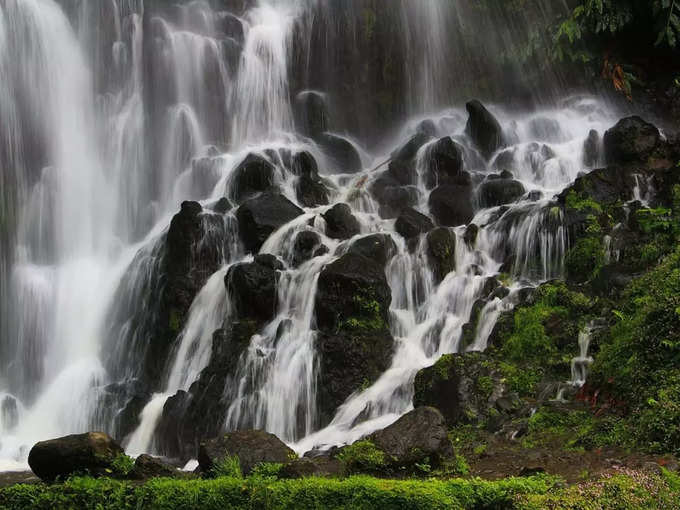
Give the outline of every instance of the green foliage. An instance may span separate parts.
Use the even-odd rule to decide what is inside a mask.
[[[112,471],[113,476],[125,477],[132,471],[135,462],[134,459],[124,454],[119,454],[113,461],[111,465]]]
[[[284,465],[280,463],[263,462],[255,465],[251,473],[251,477],[270,478],[277,478],[280,472]]]
[[[240,464],[240,458],[236,455],[228,456],[215,464],[210,472],[213,477],[223,477],[242,478],[242,472]]]
[[[343,448],[338,455],[338,459],[345,463],[349,473],[377,473],[383,470],[387,465],[385,453],[381,450],[370,440],[361,440]]]
[[[571,247],[566,256],[565,263],[567,271],[568,277],[574,281],[581,282],[589,280],[595,277],[604,264],[605,256],[602,241],[596,237],[588,237],[580,239]]]
[[[602,213],[602,206],[597,202],[588,196],[581,196],[573,190],[570,190],[566,197],[565,204],[567,208],[582,212],[589,212]]]
[[[387,327],[381,312],[380,304],[376,300],[368,299],[357,294],[353,299],[355,307],[358,311],[358,316],[349,318],[341,324],[340,328],[368,330],[381,330]]]
[[[553,312],[553,308],[540,303],[533,306],[516,310],[514,317],[514,321],[515,327],[514,332],[508,339],[503,347],[503,353],[511,360],[519,361],[535,357],[547,357],[553,355],[556,351],[555,346],[547,335],[544,328],[543,321],[547,319]]]
[[[500,368],[506,383],[509,389],[521,396],[534,396],[536,387],[543,377],[543,372],[541,368],[525,367],[521,367],[511,363],[501,362]]]

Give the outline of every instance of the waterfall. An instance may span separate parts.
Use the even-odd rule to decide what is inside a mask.
[[[561,69],[548,69],[544,91],[525,81],[525,70],[539,71],[533,60],[509,71],[507,82],[500,72],[504,52],[522,46],[521,28],[554,11],[550,8],[524,14],[495,8],[481,13],[459,2],[396,0],[390,8],[371,0],[256,0],[236,9],[238,2],[113,0],[109,1],[5,0],[0,7],[0,340],[0,468],[23,466],[35,441],[98,428],[117,436],[131,454],[163,453],[161,425],[174,396],[190,399],[214,358],[214,333],[239,321],[224,280],[232,266],[252,263],[257,253],[246,253],[237,210],[250,196],[235,196],[242,166],[251,154],[267,168],[246,184],[281,196],[301,207],[303,213],[270,233],[258,253],[277,256],[275,311],[234,357],[234,369],[215,392],[218,429],[262,428],[276,434],[300,452],[349,442],[387,425],[412,408],[414,375],[444,354],[485,349],[499,315],[517,304],[522,289],[562,276],[569,241],[562,210],[553,198],[583,171],[583,144],[592,129],[602,133],[613,118],[605,102],[589,95],[556,100],[565,90]],[[370,234],[385,234],[395,246],[383,269],[391,297],[387,329],[393,344],[385,373],[352,392],[326,422],[319,411],[321,357],[315,309],[320,274]],[[386,187],[424,216],[433,219],[431,170],[439,138],[448,137],[461,151],[471,215],[465,221],[479,228],[472,241],[465,225],[445,228],[455,246],[455,269],[437,276],[425,233],[405,240],[376,192],[397,153],[418,132],[427,139],[410,154],[413,175]],[[478,89],[503,127],[507,145],[485,160],[464,128],[468,114],[460,105],[477,94],[477,83],[496,84]],[[490,206],[482,201],[482,188],[506,170],[524,191],[507,203]],[[337,203],[347,203],[359,226],[344,240],[327,235],[325,215]],[[293,261],[299,233],[316,234],[325,250],[300,263]],[[504,99],[516,91],[539,108],[511,107]],[[634,199],[645,200],[650,185],[638,179]],[[304,153],[317,163],[302,171],[294,159]],[[489,293],[488,283],[500,280],[508,293]],[[306,131],[299,120],[306,115],[320,124]],[[305,207],[303,186],[310,186],[313,204]],[[302,103],[319,110],[299,112]]]

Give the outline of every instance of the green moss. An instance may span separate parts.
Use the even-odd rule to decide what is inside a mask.
[[[489,376],[480,376],[476,381],[476,385],[478,390],[483,397],[488,399],[491,395],[494,388],[494,384],[493,379]]]
[[[387,325],[383,317],[380,304],[375,299],[369,299],[360,295],[355,295],[353,298],[354,307],[356,311],[356,315],[347,319],[340,324],[340,329],[363,330],[381,330],[386,329]]]
[[[505,382],[510,390],[517,393],[521,396],[532,396],[535,394],[537,385],[541,380],[543,376],[543,372],[541,368],[527,367],[521,367],[511,363],[501,362],[499,366]]]
[[[181,320],[180,313],[176,309],[172,308],[169,314],[169,328],[172,333],[176,335],[180,333],[181,329]]]
[[[556,351],[555,346],[547,335],[543,323],[553,312],[553,308],[539,303],[533,306],[516,310],[514,317],[514,332],[507,340],[503,346],[503,352],[508,359],[518,361],[538,357],[544,358],[553,355]]]
[[[345,463],[349,473],[377,473],[383,470],[387,464],[385,453],[381,450],[370,440],[360,440],[348,446],[344,447],[338,455],[338,459]]]
[[[602,206],[590,197],[585,196],[581,196],[571,189],[567,195],[565,203],[567,208],[582,212],[586,212],[589,211],[597,213],[602,213]]]

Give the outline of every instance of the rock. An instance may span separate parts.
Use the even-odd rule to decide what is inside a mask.
[[[474,223],[468,225],[465,231],[464,236],[464,240],[469,246],[473,247],[476,242],[479,230],[479,227]]]
[[[308,229],[297,234],[294,242],[292,262],[294,266],[298,266],[314,257],[315,252],[321,245],[321,237],[315,232]]]
[[[350,253],[358,254],[378,263],[382,267],[386,266],[387,261],[391,259],[398,250],[391,236],[387,234],[372,234],[358,239],[352,243],[348,251]]]
[[[386,279],[383,267],[373,260],[350,251],[324,268],[319,277],[316,298],[316,316],[319,329],[331,332],[335,332],[350,321],[356,321],[357,327],[364,326],[370,329],[382,329],[386,327],[391,299],[391,292]]]
[[[278,475],[281,479],[292,479],[307,478],[312,476],[337,477],[344,475],[344,466],[342,462],[336,459],[325,456],[320,456],[312,458],[304,458],[296,459],[284,465]]]
[[[416,238],[425,233],[429,232],[434,226],[431,219],[412,208],[408,208],[403,211],[396,221],[395,228],[398,233],[408,241]]]
[[[388,170],[384,174],[391,179],[390,184],[396,186],[406,186],[415,185],[417,182],[417,175],[415,165],[412,161],[394,160],[391,160],[388,166]]]
[[[429,119],[425,119],[419,123],[416,127],[416,133],[421,133],[430,137],[436,136],[437,128],[433,120]]]
[[[504,408],[495,404],[501,397],[510,396],[513,402],[513,413],[521,405],[514,396],[506,394],[502,373],[488,355],[476,352],[468,352],[461,354],[450,354],[442,356],[434,366],[420,370],[417,374],[415,380],[414,406],[433,406],[440,410],[449,426],[461,424],[477,424],[489,421],[489,417],[507,413]],[[494,422],[487,425],[496,426]]]
[[[329,129],[329,118],[328,111],[325,99],[323,95],[314,91],[303,91],[296,96],[294,104],[294,116],[296,126],[299,132],[314,139]]]
[[[277,285],[278,275],[275,269],[257,261],[249,263],[244,263],[231,266],[225,277],[225,284],[232,301],[232,305],[237,316],[242,319],[255,319],[263,321],[270,320],[274,315],[277,303]]]
[[[391,156],[392,161],[408,162],[412,162],[415,158],[420,148],[432,139],[432,136],[422,133],[417,133],[410,138],[404,145],[392,153]]]
[[[456,234],[449,229],[444,227],[439,227],[429,232],[427,236],[428,255],[432,266],[436,283],[440,282],[451,272],[455,271],[456,267],[456,260],[455,256],[456,250]]]
[[[435,467],[441,466],[445,460],[453,456],[453,449],[449,439],[445,420],[443,416],[437,409],[430,407],[418,407],[400,418],[393,424],[369,436],[370,440],[381,450],[385,453],[389,463],[394,467],[405,468],[411,467],[428,459],[430,464]]]
[[[233,206],[231,202],[226,197],[222,197],[210,207],[215,212],[221,214],[225,214],[231,210]]]
[[[324,183],[321,179],[303,175],[298,180],[296,187],[296,195],[298,203],[304,207],[311,208],[329,204],[329,200],[330,192]]]
[[[430,195],[429,200],[430,211],[439,225],[453,227],[469,223],[475,215],[471,201],[472,188],[468,185],[445,185],[437,187]]]
[[[185,476],[180,470],[159,458],[153,457],[146,454],[141,454],[135,461],[133,469],[129,474],[130,478],[138,480],[145,480],[162,477],[167,478],[179,478]]]
[[[402,210],[408,207],[413,207],[418,203],[419,197],[418,189],[414,186],[403,186],[395,179],[390,175],[388,170],[371,184],[370,191],[380,205],[380,215],[384,218],[396,218]]]
[[[565,141],[565,136],[561,129],[559,122],[555,119],[544,117],[536,117],[529,122],[529,129],[530,133],[536,140],[554,143],[559,143]]]
[[[502,129],[498,121],[484,106],[481,102],[474,100],[466,104],[466,108],[469,114],[469,118],[465,130],[465,132],[476,146],[481,154],[488,160],[497,151],[506,146]]]
[[[291,171],[294,175],[301,176],[305,176],[314,179],[318,177],[318,166],[314,157],[307,151],[301,151],[292,156],[290,165]]]
[[[326,235],[331,238],[336,239],[348,239],[359,234],[361,229],[358,221],[352,213],[350,208],[347,204],[341,203],[334,206],[322,215],[326,223]]]
[[[210,473],[213,468],[228,457],[235,456],[239,457],[242,473],[247,476],[257,464],[266,462],[275,463],[286,463],[298,457],[294,451],[273,434],[258,430],[245,430],[231,432],[216,438],[201,442],[198,457],[200,469],[204,473]]]
[[[545,473],[545,468],[539,466],[525,467],[527,466],[520,468],[519,475],[521,477],[529,477],[537,475],[543,473]]]
[[[247,251],[257,253],[265,241],[274,231],[302,214],[302,210],[279,193],[266,192],[243,203],[238,209],[236,213],[239,226],[239,233]]]
[[[444,184],[449,182],[454,178],[460,175],[463,169],[463,153],[462,148],[449,137],[444,137],[437,141],[430,149],[427,171],[425,178],[425,183],[429,190],[440,184]]]
[[[644,162],[659,144],[661,140],[660,133],[656,127],[637,116],[633,116],[622,119],[604,134],[604,147],[605,157],[608,164],[621,164],[633,162]]]
[[[359,153],[352,143],[342,137],[325,132],[317,137],[317,141],[325,153],[333,162],[335,172],[329,172],[334,173],[350,174],[359,172],[363,167]]]
[[[31,449],[28,459],[29,466],[38,477],[45,481],[53,481],[57,478],[65,478],[74,474],[88,474],[95,477],[109,475],[113,472],[113,462],[120,455],[124,454],[123,449],[110,437],[104,433],[98,432],[91,432],[82,434],[71,435],[55,439],[39,442]]]
[[[275,170],[273,165],[267,160],[261,156],[254,154],[249,154],[237,167],[230,178],[229,185],[229,197],[237,203],[241,203],[246,199],[257,193],[271,189],[274,182],[274,176]]]
[[[254,258],[255,263],[276,271],[281,271],[285,269],[284,265],[275,255],[269,254],[257,254]]]
[[[598,132],[593,129],[589,133],[584,143],[583,152],[583,163],[585,167],[592,168],[596,166],[599,160],[600,144],[600,136]]]
[[[520,182],[510,178],[497,178],[499,179],[486,180],[482,183],[479,189],[479,198],[482,207],[494,207],[514,202],[523,196],[525,192],[525,188]]]
[[[516,148],[511,148],[503,150],[499,153],[494,160],[492,167],[498,171],[507,169],[510,170],[515,170],[517,165],[515,158]]]

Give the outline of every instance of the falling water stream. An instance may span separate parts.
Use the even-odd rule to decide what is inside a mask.
[[[219,262],[196,294],[166,362],[161,384],[145,395],[136,427],[123,441],[129,453],[157,452],[158,424],[168,397],[190,389],[212,358],[212,334],[234,315],[224,281],[230,266],[253,260],[240,242],[234,208],[224,213],[213,212],[211,204],[230,193],[235,168],[251,153],[263,155],[276,165],[274,184],[295,203],[297,178],[280,155],[308,150],[319,163],[320,172],[330,185],[330,204],[304,209],[305,213],[272,234],[259,251],[277,256],[285,265],[278,279],[275,317],[251,338],[223,395],[228,402],[223,429],[265,428],[301,452],[346,443],[387,425],[412,408],[414,375],[446,353],[484,349],[499,314],[513,307],[522,288],[561,276],[569,238],[553,197],[585,170],[582,145],[592,129],[602,133],[616,118],[605,102],[591,96],[573,97],[527,112],[510,111],[501,103],[488,103],[511,141],[502,158],[526,191],[518,202],[484,209],[477,201],[474,223],[480,227],[475,243],[465,242],[465,226],[450,228],[456,239],[456,268],[437,284],[423,235],[412,247],[395,231],[395,220],[380,218],[380,206],[368,190],[380,173],[372,170],[413,135],[421,120],[432,120],[437,137],[450,136],[464,148],[466,170],[477,180],[502,169],[482,159],[465,133],[467,115],[451,85],[466,85],[463,77],[483,70],[473,45],[451,45],[466,32],[467,8],[447,0],[401,0],[392,20],[398,27],[405,77],[398,126],[386,126],[380,143],[362,146],[347,104],[335,105],[344,121],[328,128],[355,146],[363,169],[353,174],[329,173],[335,162],[324,144],[298,134],[292,101],[298,91],[327,85],[329,98],[357,92],[306,66],[327,55],[329,61],[348,49],[329,37],[321,47],[315,39],[319,23],[329,23],[338,8],[356,31],[362,18],[359,0],[355,10],[326,0],[257,0],[240,11],[197,0],[162,6],[140,0],[112,0],[97,7],[85,0],[5,0],[0,6],[0,157],[3,167],[0,213],[3,226],[0,256],[0,470],[24,467],[29,449],[38,440],[99,428],[114,433],[118,410],[105,397],[110,388],[143,380],[140,348],[152,334],[155,293],[165,284],[159,275],[170,221],[185,199],[202,203],[203,244],[219,253]],[[318,426],[315,297],[319,274],[361,237],[378,232],[391,236],[397,249],[384,268],[392,296],[388,323],[395,344],[389,368],[374,383],[350,395],[323,429]],[[349,204],[360,225],[360,233],[344,242],[326,237],[322,213],[340,201]],[[297,233],[315,231],[329,250],[297,267],[290,262]],[[416,209],[430,215],[424,176],[432,144],[425,144],[417,153]],[[484,299],[473,342],[461,345],[462,330],[479,299]],[[486,299],[484,284],[504,270],[509,294]],[[460,78],[445,71],[452,59],[459,63]],[[505,32],[498,44],[508,43],[514,34]],[[646,198],[639,184],[636,199]],[[501,268],[511,253],[512,263]]]

